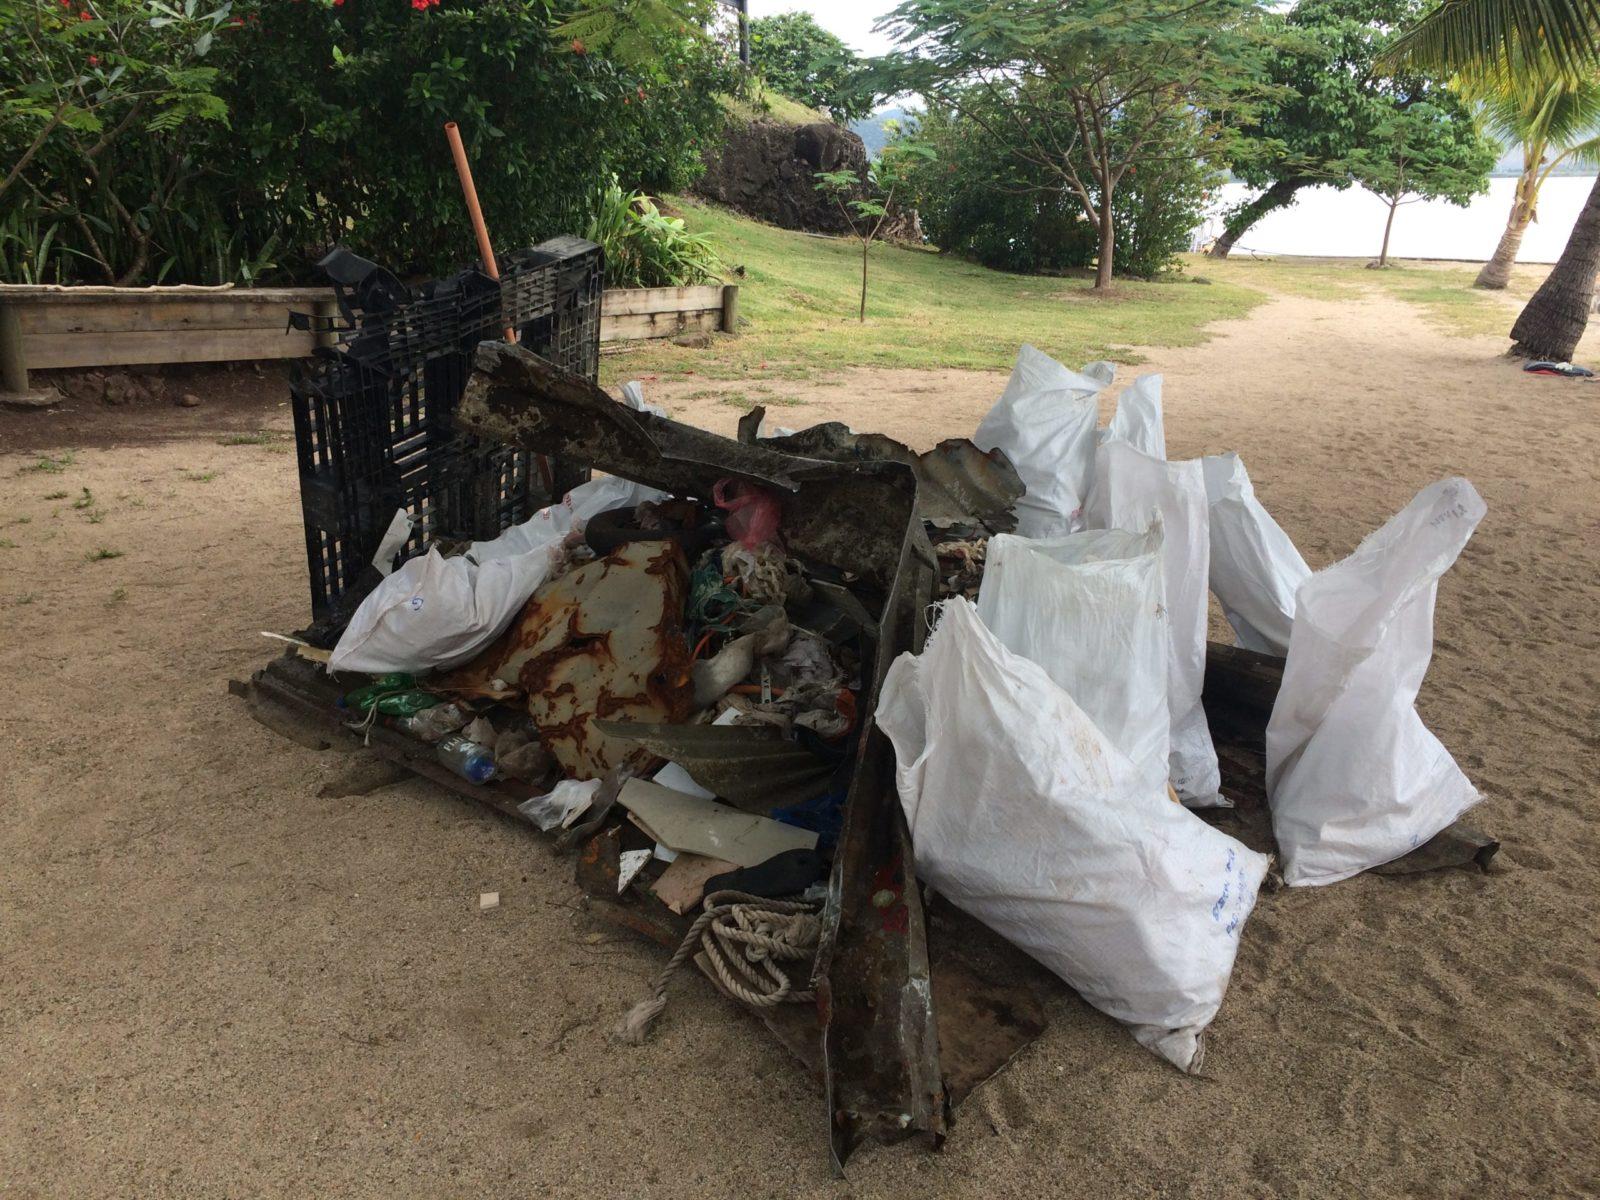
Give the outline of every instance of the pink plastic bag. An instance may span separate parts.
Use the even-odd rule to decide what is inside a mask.
[[[775,539],[780,521],[780,504],[775,496],[751,484],[726,477],[715,484],[712,497],[717,506],[727,511],[726,528],[728,535],[746,549],[753,550]]]

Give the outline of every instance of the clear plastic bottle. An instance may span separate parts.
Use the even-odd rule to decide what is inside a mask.
[[[395,718],[393,726],[426,742],[436,742],[462,728],[466,723],[470,714],[454,703],[445,703],[428,707],[410,716]]]
[[[457,733],[441,739],[436,749],[436,755],[439,762],[471,783],[480,784],[487,782],[495,773],[494,751]]]

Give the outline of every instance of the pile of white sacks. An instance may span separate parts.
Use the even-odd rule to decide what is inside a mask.
[[[1454,821],[1480,797],[1413,707],[1432,652],[1432,611],[1439,578],[1455,560],[1486,509],[1466,479],[1435,482],[1342,561],[1315,574],[1257,499],[1236,453],[1172,463],[1166,458],[1159,375],[1141,376],[1123,392],[1108,428],[1097,430],[1098,396],[1113,380],[1113,366],[1097,362],[1076,373],[1026,345],[1003,394],[974,435],[979,448],[1004,450],[1024,482],[1017,533],[992,538],[977,607],[960,597],[944,602],[924,651],[894,663],[877,706],[877,721],[897,749],[899,789],[921,874],[932,887],[1049,966],[1095,1006],[1129,1025],[1137,1040],[1188,1072],[1201,1069],[1204,1030],[1222,1003],[1240,935],[1270,861],[1186,810],[1227,804],[1201,701],[1209,591],[1215,594],[1241,646],[1286,658],[1283,684],[1267,730],[1267,790],[1287,884],[1328,885],[1404,855]]]

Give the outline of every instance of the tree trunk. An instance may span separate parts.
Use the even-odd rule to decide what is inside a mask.
[[[1389,202],[1389,212],[1386,222],[1380,254],[1377,264],[1380,268],[1387,266],[1387,257],[1394,217],[1399,201],[1397,197]]]
[[[863,240],[863,256],[860,303],[858,321],[864,324],[866,302],[868,286],[868,253],[870,248],[871,240]]]
[[[1481,270],[1474,283],[1477,288],[1503,290],[1506,286],[1526,229],[1533,217],[1536,194],[1531,176],[1525,174],[1518,182],[1516,194],[1506,228],[1494,253]]]
[[[1112,208],[1112,197],[1108,188],[1101,198],[1099,209],[1099,252],[1094,287],[1097,291],[1108,288],[1112,282],[1114,262],[1114,226]]]
[[[1525,218],[1520,220],[1514,217],[1507,226],[1493,255],[1480,271],[1474,282],[1474,287],[1483,289],[1502,290],[1507,286],[1528,222]]]
[[[1555,361],[1569,361],[1585,330],[1593,299],[1596,271],[1600,264],[1600,177],[1597,178],[1556,265],[1522,311],[1511,331],[1513,355]]]
[[[1267,190],[1234,213],[1228,220],[1221,235],[1217,239],[1208,253],[1211,258],[1226,259],[1240,237],[1271,212],[1294,203],[1298,190],[1311,184],[1312,180],[1302,177],[1291,177],[1274,182]]]

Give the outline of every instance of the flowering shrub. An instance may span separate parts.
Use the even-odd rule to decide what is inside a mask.
[[[0,165],[12,177],[0,193],[0,278],[79,282],[214,282],[270,276],[314,280],[313,262],[335,241],[404,272],[435,274],[476,256],[441,127],[450,119],[459,122],[495,245],[508,250],[587,226],[597,182],[614,174],[630,185],[658,191],[682,187],[699,168],[699,150],[725,120],[717,95],[738,85],[727,51],[691,27],[663,24],[635,34],[627,56],[596,49],[561,29],[571,10],[550,0],[270,0],[108,0],[7,0],[0,4]]]

